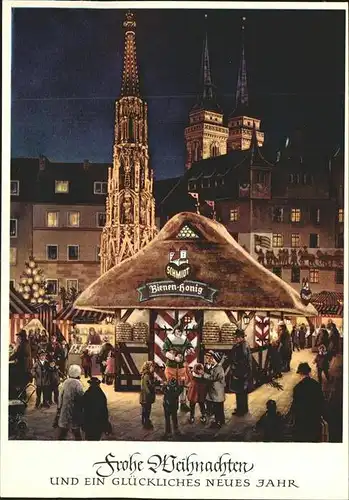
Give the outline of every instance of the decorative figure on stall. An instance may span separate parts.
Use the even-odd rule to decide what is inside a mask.
[[[301,266],[305,264],[305,261],[308,261],[308,266],[312,266],[315,265],[315,255],[311,253],[309,253],[307,247],[305,246],[304,245],[303,249],[299,250],[298,255],[299,259],[299,263]]]
[[[184,364],[186,360],[186,355],[193,351],[193,346],[188,340],[185,331],[182,331],[177,324],[171,333],[169,333],[164,342],[163,347],[163,351],[165,354],[166,360],[165,377],[167,381],[174,379],[183,386],[183,390],[181,394],[181,410],[186,412],[190,410],[186,402],[186,391],[184,388],[189,382],[187,370]]]
[[[316,256],[318,260],[319,265],[325,267],[333,267],[333,261],[336,260],[337,260],[337,255],[336,257],[327,253],[327,252],[324,253],[319,250],[318,250],[316,254]]]
[[[300,296],[302,301],[305,305],[308,305],[311,299],[312,295],[312,293],[310,289],[309,283],[307,278],[303,278],[302,283],[302,287],[300,292]]]
[[[256,248],[257,260],[260,264],[265,265],[265,257],[264,252],[262,248],[260,248],[257,250]]]
[[[266,253],[266,262],[268,266],[272,265],[278,262],[278,260],[276,256],[275,255],[273,250],[267,250]]]
[[[291,266],[298,266],[298,262],[297,251],[296,249],[292,249],[291,252],[291,263],[290,261]]]

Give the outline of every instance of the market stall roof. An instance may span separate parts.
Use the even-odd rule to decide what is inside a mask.
[[[251,310],[262,311],[279,311],[291,314],[301,314],[305,316],[316,316],[317,312],[312,305],[305,306],[295,290],[256,261],[239,245],[222,225],[216,221],[194,213],[184,212],[174,216],[151,242],[136,254],[117,265],[105,273],[88,287],[75,301],[74,307],[80,309],[112,312],[121,308],[180,309]],[[171,272],[178,276],[183,272],[190,272],[190,285],[188,294],[180,292],[180,284],[165,278],[169,267]],[[146,287],[153,294],[153,298],[141,295]],[[184,250],[185,264],[180,259],[180,250]],[[198,287],[201,283],[203,296],[199,296]],[[208,291],[208,295],[204,298],[203,290]],[[171,258],[173,263],[169,266]]]
[[[65,320],[69,321],[73,323],[89,323],[94,324],[99,323],[105,319],[108,315],[108,313],[86,310],[82,310],[74,308],[73,304],[69,304],[61,309],[54,320]]]
[[[10,314],[16,314],[25,315],[23,314],[29,315],[33,315],[37,314],[37,311],[27,303],[20,293],[12,286],[10,288]]]
[[[331,316],[342,316],[343,312],[344,294],[341,292],[322,291],[313,295],[311,301],[318,313],[324,316],[328,315]]]

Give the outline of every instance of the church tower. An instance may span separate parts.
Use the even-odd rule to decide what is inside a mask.
[[[244,25],[245,18],[242,19],[242,50],[237,83],[235,109],[230,115],[228,121],[229,134],[228,141],[228,151],[235,150],[245,150],[250,148],[253,130],[255,127],[255,131],[259,147],[263,146],[264,140],[264,133],[260,131],[260,124],[261,120],[253,116],[249,106],[249,102],[247,80],[247,74],[245,54],[244,33],[245,26]]]
[[[136,54],[136,24],[133,13],[128,12],[123,25],[125,32],[125,41],[121,95],[116,102],[113,156],[113,166],[108,169],[108,194],[106,202],[106,224],[102,231],[101,244],[101,273],[105,272],[125,259],[133,255],[153,239],[157,231],[155,224],[155,201],[153,195],[153,172],[149,167],[149,162],[147,128],[147,105],[140,96],[138,69]]]
[[[197,102],[189,113],[189,126],[185,128],[185,140],[187,153],[186,160],[186,169],[190,168],[193,162],[210,157],[226,154],[227,148],[228,128],[223,125],[223,113],[216,100],[215,92],[215,88],[212,82],[208,46],[207,33],[206,31],[203,48],[201,76],[201,90]]]

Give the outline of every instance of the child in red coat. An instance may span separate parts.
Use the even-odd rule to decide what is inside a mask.
[[[203,370],[203,366],[200,362],[194,366],[192,373],[188,366],[186,366],[188,373],[189,382],[189,386],[187,395],[189,403],[190,409],[190,415],[189,422],[194,424],[195,418],[194,419],[196,403],[198,403],[201,413],[200,421],[203,423],[207,423],[205,400],[206,402],[207,388],[205,379],[201,377],[202,376],[197,373],[201,370]]]

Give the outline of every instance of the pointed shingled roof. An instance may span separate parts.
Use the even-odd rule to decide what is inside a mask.
[[[139,81],[137,60],[136,51],[136,23],[133,12],[127,12],[123,26],[125,30],[125,42],[123,66],[123,70],[121,90],[121,97],[129,96],[140,97]]]
[[[115,308],[196,309],[282,311],[289,314],[299,314],[307,316],[316,316],[316,310],[310,305],[304,306],[298,293],[285,282],[266,269],[248,254],[230,235],[223,225],[213,220],[194,213],[184,212],[173,217],[150,243],[136,254],[109,270],[89,286],[77,299],[74,306],[79,309],[114,312]],[[219,291],[212,305],[196,297],[163,296],[154,298],[144,303],[140,303],[138,288],[151,281],[165,279],[165,268],[169,260],[169,252],[174,248],[179,251],[184,242],[176,238],[184,225],[189,225],[201,238],[184,241],[194,280],[205,283]]]

